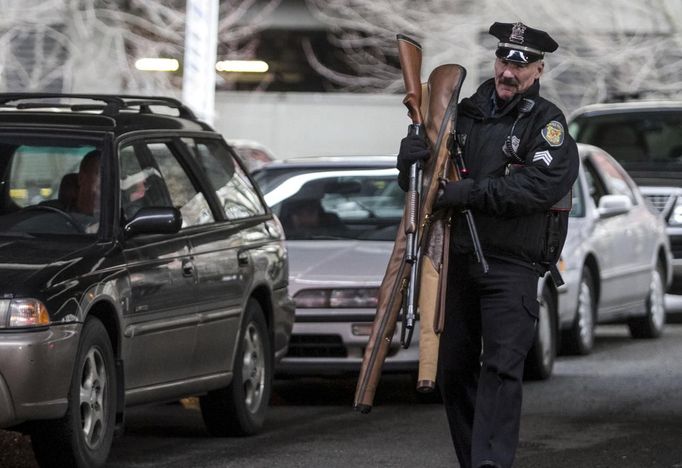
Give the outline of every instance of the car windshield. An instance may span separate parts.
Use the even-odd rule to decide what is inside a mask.
[[[373,168],[345,167],[323,168],[295,168],[267,167],[255,173],[254,177],[264,194],[265,200],[281,220],[288,240],[315,240],[348,239],[394,241],[399,223],[403,213],[404,193],[397,184],[397,169],[387,167]]]
[[[682,110],[658,110],[654,112],[646,111],[613,113],[608,115],[580,116],[570,125],[570,132],[578,142],[588,143],[602,148],[621,163],[626,169],[644,166],[682,170]]]
[[[62,137],[40,137],[32,136],[0,136],[0,170],[2,175],[0,201],[0,235],[21,236],[63,234],[97,234],[99,224],[100,184],[100,151],[94,142]]]

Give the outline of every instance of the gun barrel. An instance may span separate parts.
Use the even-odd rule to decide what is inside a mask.
[[[487,261],[484,256],[478,235],[474,219],[472,214],[470,210],[464,210],[464,212],[467,222],[468,227],[474,248],[474,251],[478,262],[481,264],[482,270],[484,274],[488,272],[489,268]]]

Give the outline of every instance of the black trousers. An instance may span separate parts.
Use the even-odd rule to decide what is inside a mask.
[[[539,309],[537,298],[538,273],[528,267],[495,259],[489,259],[490,270],[483,276],[480,265],[468,255],[453,255],[450,260],[446,305],[445,328],[440,337],[438,380],[456,453],[462,468],[475,468],[486,461],[502,468],[512,467],[518,441],[522,398],[522,379],[525,358],[533,342]]]

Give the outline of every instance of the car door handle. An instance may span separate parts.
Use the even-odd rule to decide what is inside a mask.
[[[183,276],[189,277],[194,276],[194,264],[192,260],[190,259],[184,259],[182,263],[182,272]]]
[[[245,266],[249,264],[249,256],[247,252],[242,251],[238,253],[237,257],[239,266]]]

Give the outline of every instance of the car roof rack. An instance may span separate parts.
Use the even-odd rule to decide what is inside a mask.
[[[91,94],[45,93],[0,93],[0,107],[22,109],[62,108],[77,112],[102,110],[102,115],[114,117],[124,110],[139,109],[139,114],[155,114],[150,107],[155,106],[167,107],[178,110],[179,117],[191,120],[197,120],[194,113],[180,101],[174,98],[159,96],[125,95]],[[70,104],[58,102],[35,102],[50,99],[78,99],[99,101],[104,104]],[[18,101],[31,101],[29,102],[16,102]]]

